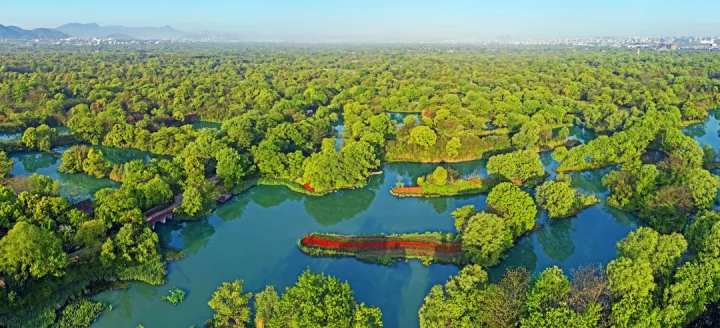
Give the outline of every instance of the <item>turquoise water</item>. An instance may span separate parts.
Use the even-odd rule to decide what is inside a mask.
[[[78,202],[92,197],[97,190],[108,187],[116,187],[118,184],[107,179],[100,179],[84,174],[66,174],[58,172],[58,167],[61,161],[61,154],[68,147],[60,147],[53,149],[54,153],[36,152],[24,152],[12,154],[13,166],[11,173],[12,176],[29,176],[33,174],[46,175],[60,182],[60,194],[65,197],[71,202]],[[97,146],[103,153],[104,157],[113,163],[123,163],[132,160],[137,159],[150,160],[151,154],[142,151],[121,149],[103,146]]]
[[[382,308],[385,327],[417,327],[417,310],[431,286],[443,283],[459,269],[449,265],[424,266],[416,261],[400,262],[388,267],[366,263],[350,258],[312,258],[297,249],[297,240],[307,233],[319,231],[349,234],[396,233],[426,231],[453,231],[451,211],[468,203],[483,209],[486,195],[450,198],[418,199],[396,199],[388,191],[399,182],[410,184],[419,176],[430,173],[436,166],[429,164],[389,164],[384,167],[384,174],[372,177],[367,188],[340,192],[319,198],[296,194],[282,187],[256,187],[220,207],[206,219],[185,223],[171,222],[156,228],[162,243],[183,250],[186,258],[169,264],[166,285],[156,287],[135,282],[129,288],[104,292],[95,298],[113,305],[113,310],[102,315],[94,327],[135,327],[138,323],[148,327],[187,327],[201,324],[212,315],[206,303],[214,289],[223,281],[242,279],[248,291],[257,292],[269,283],[280,289],[293,283],[299,273],[307,269],[331,274],[350,283],[360,301]],[[573,184],[582,191],[599,195],[601,203],[582,211],[575,218],[549,222],[544,212],[539,215],[540,228],[517,241],[500,265],[489,269],[492,279],[497,280],[507,268],[522,266],[537,274],[549,266],[557,265],[569,272],[578,267],[588,265],[604,265],[616,256],[615,244],[638,226],[631,216],[608,208],[604,203],[607,192],[600,180],[610,169],[573,173]],[[87,198],[100,187],[113,186],[112,182],[83,175],[66,175],[57,173],[58,157],[42,153],[13,154],[13,175],[45,174],[59,180],[62,185],[61,192],[72,199]],[[686,132],[701,143],[720,145],[717,119],[713,116],[706,123],[687,128]],[[485,160],[447,165],[465,176],[486,176]],[[149,158],[146,153],[104,148],[103,152],[116,162]],[[172,286],[189,291],[185,302],[176,307],[160,300]],[[551,177],[557,164],[548,153],[543,153],[541,159]],[[584,142],[595,136],[580,129],[573,129],[572,135]]]
[[[328,273],[350,283],[360,301],[381,307],[386,327],[416,327],[418,310],[425,295],[433,285],[443,283],[459,269],[445,264],[425,266],[416,261],[401,262],[388,267],[366,263],[350,258],[315,258],[302,254],[297,247],[297,240],[308,232],[321,231],[349,234],[394,233],[425,231],[453,231],[451,211],[470,203],[481,209],[485,206],[485,195],[450,198],[416,199],[398,199],[389,195],[389,190],[399,181],[412,181],[415,177],[431,172],[436,166],[429,164],[388,164],[383,175],[373,177],[368,187],[359,190],[345,191],[318,198],[295,194],[282,187],[257,187],[238,197],[212,214],[209,219],[186,223],[171,223],[158,228],[162,242],[185,251],[188,257],[170,264],[166,285],[157,288],[134,282],[128,289],[107,291],[96,298],[113,305],[113,311],[102,315],[95,327],[133,327],[137,325],[179,327],[201,324],[212,315],[206,304],[214,289],[223,281],[243,278],[247,290],[257,292],[268,284],[283,288],[293,283],[299,273],[307,269]],[[552,264],[568,270],[585,265],[604,265],[615,256],[615,244],[637,226],[632,219],[599,204],[580,213],[577,218],[550,223],[546,221],[544,214],[539,218],[542,228],[519,240],[502,264],[490,270],[493,279],[497,279],[507,267],[524,266],[536,274]],[[604,192],[599,182],[602,170],[576,174],[576,185],[588,192]],[[486,175],[485,160],[448,165],[464,175]],[[172,286],[189,291],[186,301],[177,307],[160,300]],[[556,164],[548,156],[544,159],[549,168]]]
[[[339,151],[343,146],[344,145],[345,135],[344,137],[345,130],[345,126],[343,122],[342,121],[334,126],[333,125],[333,130],[335,137],[335,149]]]
[[[688,135],[692,137],[702,145],[710,145],[717,150],[720,145],[720,134],[718,133],[720,128],[720,110],[715,110],[710,113],[708,118],[705,122],[689,126],[682,130]]]
[[[22,133],[18,132],[0,132],[0,141],[12,141],[21,139]]]
[[[354,234],[427,231],[452,231],[453,225],[448,213],[455,208],[467,204],[483,206],[485,197],[423,200],[413,199],[395,199],[388,194],[401,172],[392,166],[387,168],[385,175],[373,177],[369,186],[363,189],[336,193],[322,198],[308,197],[293,193],[282,187],[258,187],[238,197],[212,214],[208,220],[163,226],[158,229],[163,242],[182,249],[189,254],[183,260],[170,264],[166,285],[158,287],[132,283],[129,289],[112,291],[101,294],[97,299],[113,304],[113,311],[106,314],[96,323],[95,327],[133,327],[139,323],[149,327],[185,327],[195,324],[199,325],[211,316],[207,303],[212,292],[222,281],[243,279],[247,290],[257,292],[268,284],[283,288],[293,283],[299,273],[307,269],[328,273],[350,282],[359,300],[382,308],[387,327],[417,326],[417,312],[424,296],[433,285],[442,283],[459,269],[449,265],[433,265],[426,267],[416,261],[398,263],[392,266],[383,266],[361,262],[350,258],[315,258],[304,255],[297,248],[297,240],[308,232],[321,231]],[[166,303],[160,299],[172,287],[179,287],[190,291],[184,303],[176,307]]]
[[[103,188],[117,186],[117,184],[107,179],[98,179],[91,176],[80,174],[67,174],[59,173],[57,169],[60,163],[60,155],[38,152],[12,153],[13,167],[11,173],[12,176],[29,176],[36,173],[37,174],[49,176],[60,183],[60,194],[65,197],[72,203],[91,198],[96,191]],[[60,151],[64,149],[56,149],[56,151]]]

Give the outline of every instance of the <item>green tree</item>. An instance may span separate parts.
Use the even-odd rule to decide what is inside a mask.
[[[629,258],[635,261],[643,261],[649,263],[656,274],[660,277],[667,279],[671,271],[675,266],[687,248],[687,243],[681,234],[675,233],[667,235],[663,235],[648,227],[640,227],[618,243],[617,247],[619,256]]]
[[[145,264],[150,263],[158,259],[157,245],[158,241],[158,236],[147,226],[136,223],[127,223],[122,225],[113,238],[108,238],[102,246],[102,252],[101,256],[106,263],[114,262],[119,265],[128,265]],[[135,212],[134,216],[139,217],[136,222],[142,220],[141,213]]]
[[[58,195],[60,184],[56,181],[49,177],[44,175],[32,174],[28,179],[29,191],[34,194],[49,196],[53,196]]]
[[[242,180],[249,172],[249,162],[235,150],[231,148],[224,148],[214,154],[217,163],[216,170],[217,176],[222,180],[225,187],[229,189],[242,182]]]
[[[83,172],[83,162],[87,156],[88,147],[81,145],[77,145],[71,147],[64,151],[62,157],[58,170],[60,172],[74,174],[78,173]]]
[[[158,175],[146,182],[137,185],[136,187],[142,197],[140,197],[140,206],[144,209],[149,209],[156,206],[170,203],[173,199],[174,194],[173,191],[168,183]]]
[[[569,181],[548,181],[537,187],[535,198],[538,205],[547,210],[550,218],[562,218],[572,216],[586,206],[596,203],[597,199],[593,196],[588,196],[582,195],[572,187]]]
[[[509,183],[500,183],[492,189],[487,198],[486,203],[490,211],[502,217],[511,233],[514,239],[525,233],[533,229],[537,213],[537,209],[531,196],[527,193],[521,190],[519,187]]]
[[[205,209],[206,198],[201,191],[197,188],[193,186],[187,186],[183,192],[182,197],[182,203],[180,207],[181,211],[186,214],[190,216],[195,216],[201,214]]]
[[[280,299],[273,286],[267,286],[264,290],[256,294],[254,299],[255,301],[255,320],[254,318],[255,327],[265,327],[267,322],[272,321],[273,315],[277,310],[277,307]]]
[[[696,208],[701,209],[707,209],[714,203],[717,196],[719,183],[718,182],[718,178],[708,171],[701,168],[696,168],[686,172],[684,179],[683,179],[688,187]]]
[[[456,158],[459,154],[459,152],[462,146],[460,138],[456,137],[453,137],[446,143],[445,148],[446,154],[451,158]]]
[[[59,277],[63,275],[68,262],[67,256],[62,248],[62,241],[52,232],[22,221],[15,224],[0,241],[0,271],[19,281],[23,281],[30,277],[38,279],[48,275]]]
[[[8,178],[12,170],[13,164],[13,160],[9,158],[8,158],[7,154],[3,151],[0,151],[0,179],[3,179]]]
[[[435,132],[429,127],[424,125],[420,125],[413,128],[410,132],[410,139],[412,143],[426,148],[429,148],[435,145],[437,141],[437,136]]]
[[[209,307],[213,310],[214,314],[211,321],[212,327],[246,327],[250,319],[250,315],[249,302],[252,296],[252,293],[243,293],[243,282],[239,280],[231,282],[226,282],[222,284],[216,289],[208,303]]]
[[[485,213],[479,213],[469,218],[460,236],[463,253],[474,263],[486,266],[491,266],[497,263],[502,255],[513,244],[513,234],[502,218],[493,214]]]
[[[25,146],[31,149],[35,149],[43,151],[48,151],[51,149],[53,141],[57,138],[57,133],[56,129],[48,127],[50,126],[43,124],[35,128],[35,127],[27,128],[24,132],[21,139]]]
[[[541,273],[531,287],[527,297],[527,307],[530,312],[543,312],[558,307],[566,305],[570,290],[570,282],[559,267],[550,267]]]
[[[496,174],[501,176],[515,184],[521,185],[533,180],[543,177],[545,175],[545,171],[539,156],[536,152],[528,150],[524,150],[511,153],[493,156],[488,160],[487,169],[489,174]]]
[[[77,230],[73,239],[76,244],[85,247],[92,248],[100,246],[104,240],[107,230],[107,226],[103,220],[97,219],[82,222]]]
[[[720,212],[712,211],[701,211],[695,218],[692,224],[688,228],[686,235],[690,247],[693,251],[698,252],[702,250],[705,244],[709,234],[713,228],[720,220]]]
[[[87,153],[86,157],[82,163],[82,167],[84,172],[90,175],[94,176],[98,178],[102,178],[106,176],[109,172],[111,168],[111,164],[105,160],[101,151],[93,148],[90,148]]]
[[[346,282],[341,282],[333,277],[322,274],[317,274],[307,271],[300,275],[296,284],[286,289],[277,305],[276,312],[268,323],[267,327],[369,327],[378,327],[373,325],[380,322],[380,313],[378,309],[369,308],[355,301],[351,288]]]
[[[435,185],[443,186],[447,184],[448,182],[448,171],[444,168],[440,166],[438,166],[429,177],[428,182]]]

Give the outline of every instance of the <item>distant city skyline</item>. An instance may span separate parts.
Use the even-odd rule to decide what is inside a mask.
[[[249,41],[287,41],[310,42],[337,41],[410,42],[519,40],[524,39],[550,39],[599,36],[653,36],[720,35],[720,1],[696,0],[679,1],[621,0],[591,1],[552,0],[486,1],[366,0],[362,1],[328,0],[303,1],[299,0],[207,0],[200,2],[193,0],[127,0],[120,2],[85,0],[5,0],[0,15],[0,25],[16,25],[24,28],[53,27],[72,22],[135,26],[170,26],[191,33],[214,32]]]

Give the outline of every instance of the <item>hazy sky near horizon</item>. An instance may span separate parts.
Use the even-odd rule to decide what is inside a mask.
[[[452,40],[473,41],[507,39],[551,38],[593,36],[660,36],[683,35],[720,35],[720,0],[505,0],[497,1],[475,0],[250,0],[129,0],[117,1],[95,0],[1,0],[0,24],[26,27],[53,27],[70,22],[93,22],[103,25],[156,26],[169,25],[188,32],[212,31],[229,33],[248,40],[323,41],[435,41]]]

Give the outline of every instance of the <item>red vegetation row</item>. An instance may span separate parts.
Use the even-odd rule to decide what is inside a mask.
[[[459,252],[461,249],[459,243],[449,243],[422,241],[400,240],[387,237],[346,237],[342,239],[315,235],[307,235],[301,241],[302,246],[320,248],[344,250],[361,250],[380,249],[384,250],[407,249],[422,249],[447,252]]]
[[[315,192],[315,189],[311,186],[309,182],[307,182],[303,184],[303,188],[310,192]]]
[[[424,193],[422,187],[418,186],[413,186],[409,187],[397,187],[392,189],[393,192],[397,194],[420,194]]]

